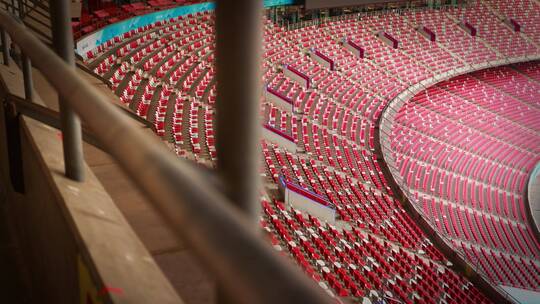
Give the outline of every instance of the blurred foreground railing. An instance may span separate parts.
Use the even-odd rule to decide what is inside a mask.
[[[278,255],[262,237],[253,220],[239,211],[222,192],[209,183],[205,174],[186,161],[179,158],[170,151],[156,138],[135,127],[135,123],[117,108],[103,95],[80,77],[74,68],[66,63],[13,18],[5,12],[0,12],[0,21],[4,54],[8,53],[7,42],[10,37],[30,61],[56,90],[61,98],[81,119],[108,153],[113,156],[127,174],[151,201],[177,235],[187,242],[194,252],[215,276],[220,286],[235,303],[329,303],[333,300],[320,288],[284,258]],[[4,55],[6,65],[9,59]]]

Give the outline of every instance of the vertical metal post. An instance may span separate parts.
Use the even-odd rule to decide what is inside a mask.
[[[20,127],[19,123],[20,123],[19,115],[14,106],[8,99],[8,102],[4,103],[4,125],[6,132],[6,140],[8,159],[9,177],[10,175],[11,184],[14,190],[19,193],[25,193],[25,188],[24,175],[22,153],[21,144]]]
[[[21,52],[21,57],[23,73],[24,83],[25,99],[28,101],[33,101],[33,88],[32,69],[31,62],[29,58],[23,53],[25,52]]]
[[[217,105],[217,137],[218,169],[225,184],[228,197],[252,220],[255,228],[260,206],[259,201],[260,180],[259,171],[259,140],[260,126],[259,115],[261,92],[261,76],[260,72],[262,15],[263,11],[262,1],[244,0],[218,0],[216,4],[216,29]]]
[[[9,53],[8,36],[5,30],[3,29],[4,28],[0,29],[0,37],[2,45],[3,61],[4,65],[9,66]]]
[[[17,0],[18,5],[19,17],[20,18],[22,19],[24,15],[24,9],[23,0]]]
[[[59,105],[62,131],[63,135],[63,147],[66,176],[77,181],[84,181],[84,174],[81,125],[78,117],[70,107],[63,101],[63,97],[59,95]],[[50,12],[53,37],[53,45],[56,53],[75,69],[74,44],[70,21],[69,1],[65,0],[50,0]]]
[[[244,0],[216,0],[216,46],[217,90],[216,115],[217,129],[216,144],[218,156],[218,171],[224,182],[226,194],[237,207],[248,217],[252,220],[255,230],[260,206],[259,199],[260,182],[259,171],[259,136],[260,128],[259,115],[261,91],[260,72],[261,44],[262,38],[261,33],[262,1]],[[227,294],[221,286],[217,286],[218,303],[223,304],[233,303],[231,295]]]

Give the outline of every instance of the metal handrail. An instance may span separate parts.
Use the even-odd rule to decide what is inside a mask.
[[[208,183],[204,174],[166,149],[157,138],[145,133],[132,121],[82,78],[57,55],[5,12],[0,11],[0,26],[31,60],[33,65],[42,73],[63,99],[81,118],[105,148],[117,161],[127,174],[151,201],[177,235],[187,242],[196,254],[214,275],[228,295],[238,303],[332,303],[332,299],[319,287],[285,259],[279,256],[263,238],[253,222],[239,212],[221,192]]]

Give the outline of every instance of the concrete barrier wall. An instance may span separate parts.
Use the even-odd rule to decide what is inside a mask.
[[[287,138],[282,135],[279,134],[271,128],[267,126],[263,126],[262,131],[262,138],[283,147],[289,151],[293,153],[297,153],[297,146],[293,139],[291,138]]]
[[[397,49],[399,45],[399,41],[389,34],[385,32],[379,32],[378,35],[379,39],[385,43],[390,47],[396,49]]]
[[[277,107],[283,110],[288,112],[293,113],[294,109],[293,102],[285,96],[280,94],[280,93],[269,88],[268,87],[266,91],[265,89],[265,98],[266,100],[271,102]]]
[[[330,70],[334,70],[334,61],[330,58],[324,54],[317,50],[313,50],[311,54],[311,57],[320,64]]]
[[[77,260],[78,252],[74,236],[69,231],[69,227],[57,202],[58,193],[50,187],[50,180],[43,172],[43,162],[36,155],[34,150],[35,146],[29,138],[28,130],[24,130],[21,137],[26,194],[22,195],[14,193],[9,184],[9,177],[7,165],[7,145],[3,142],[1,146],[2,164],[2,184],[8,188],[7,211],[13,231],[23,259],[29,273],[28,277],[33,299],[48,299],[43,302],[58,303],[79,303]],[[4,134],[4,126],[2,122],[0,131]],[[4,114],[2,110],[1,117],[3,122]]]
[[[434,42],[436,41],[436,37],[435,33],[428,28],[424,26],[422,26],[418,28],[418,32],[422,35],[427,39],[432,42]]]
[[[306,89],[310,89],[310,79],[305,75],[297,70],[293,67],[289,66],[285,66],[283,70],[284,75],[292,80],[296,82]]]
[[[87,166],[85,170],[86,180],[82,184],[65,178],[60,132],[31,119],[21,116],[19,129],[21,142],[22,170],[15,170],[24,177],[24,193],[16,193],[11,185],[5,120],[6,116],[5,107],[0,107],[0,182],[6,191],[6,209],[16,244],[20,250],[22,263],[28,271],[28,293],[40,303],[70,304],[77,303],[160,303],[183,303],[107,193]],[[0,90],[5,92],[15,86],[14,94],[21,97],[22,85],[20,71],[2,66],[0,70],[5,85]]]
[[[348,40],[349,41],[344,42],[344,47],[354,54],[356,56],[360,58],[364,58],[365,53],[363,48],[358,45],[352,41]]]
[[[540,161],[529,175],[528,183],[524,197],[526,201],[526,205],[528,206],[527,212],[527,217],[531,226],[533,233],[538,241],[540,242]]]
[[[332,224],[335,223],[336,218],[335,214],[335,210],[321,204],[307,197],[296,192],[289,188],[285,188],[285,199],[286,203],[297,209],[301,211],[310,213],[320,219]]]

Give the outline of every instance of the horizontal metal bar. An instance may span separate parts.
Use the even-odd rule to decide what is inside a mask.
[[[138,115],[126,107],[123,106],[115,103],[116,106],[133,119],[149,128],[153,131],[156,132],[155,125],[149,121]],[[88,67],[84,65],[79,62],[76,62],[76,64],[77,68],[100,80],[104,83],[108,83],[107,82],[103,77],[92,72]]]
[[[154,124],[138,115],[129,109],[125,107],[118,104],[114,104],[118,109],[122,110],[123,113],[139,123],[143,124],[146,127],[150,129],[154,132],[156,132],[156,128]]]
[[[75,58],[78,59],[80,59],[81,61],[75,61],[76,67],[82,71],[83,71],[97,79],[101,80],[103,83],[107,84],[107,80],[102,76],[95,73],[87,66],[85,64],[81,63],[82,60],[82,58],[79,54],[75,54]]]
[[[14,95],[9,94],[7,97],[8,102],[13,104],[15,112],[38,121],[51,127],[60,130],[60,122],[59,113],[46,107],[28,101]],[[220,190],[222,192],[225,188],[221,181],[214,171],[202,166],[189,162],[187,164],[192,166],[195,170],[199,170],[213,187]],[[83,124],[82,126],[83,138],[85,142],[94,146],[102,150],[105,150],[89,129]],[[118,108],[128,111],[125,108],[118,106]]]
[[[38,121],[51,127],[60,130],[60,122],[59,113],[51,109],[32,102],[30,102],[15,95],[9,94],[7,98],[8,103],[12,103],[14,107],[14,111],[19,114],[23,115]],[[223,191],[225,189],[218,176],[214,172],[207,168],[190,162],[189,165],[191,165],[202,173],[209,182],[214,187]],[[83,138],[85,142],[94,146],[104,151],[104,147],[99,142],[88,128],[83,124],[82,126]],[[133,113],[123,107],[118,104],[118,108],[129,113]]]
[[[20,107],[22,114],[26,115],[48,125],[55,128],[60,129],[60,125],[52,124],[45,116],[49,115],[50,112],[54,113],[56,120],[58,117],[59,113],[50,109],[31,102],[26,102],[26,100],[20,98],[14,95],[10,95],[9,97],[11,101],[14,101],[18,107]],[[132,119],[150,129],[155,132],[155,127],[152,123],[147,120],[145,120],[128,109],[118,104],[114,104],[115,106]],[[95,144],[96,141],[92,140],[87,142],[97,147],[101,147]],[[89,132],[87,127],[83,126],[83,132]],[[38,116],[32,117],[35,112]]]
[[[25,98],[28,102],[33,100],[33,78],[31,64],[30,60],[25,54],[21,52],[21,56],[23,75]]]
[[[14,95],[8,95],[8,102],[13,103],[17,112],[23,115],[31,118],[59,130],[61,130],[59,113],[46,107],[33,103]],[[98,148],[103,150],[104,148],[90,131],[84,125],[82,128],[83,137],[84,141]]]
[[[34,65],[44,76],[94,133],[96,137],[116,160],[135,183],[148,197],[178,235],[189,244],[197,255],[215,275],[218,280],[237,303],[334,303],[332,299],[287,260],[276,253],[250,221],[236,210],[224,195],[210,185],[201,172],[188,165],[167,149],[157,138],[144,133],[125,115],[120,112],[103,94],[96,90],[41,42],[4,12],[0,12],[0,26],[8,31],[11,37],[31,59]]]
[[[9,58],[10,56],[9,51],[8,38],[5,30],[4,29],[0,29],[0,38],[2,46],[3,60],[3,64],[7,66],[9,65]]]

